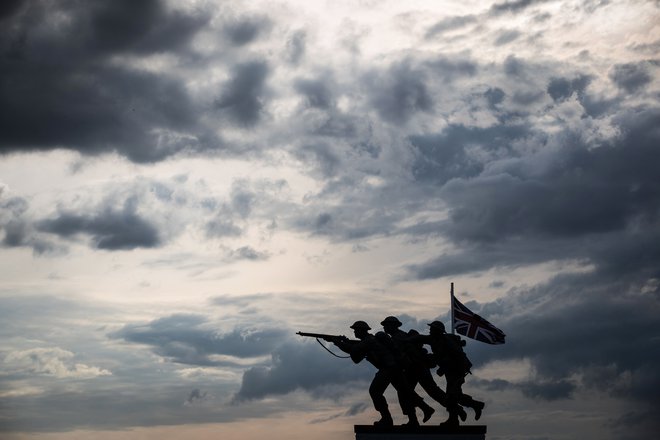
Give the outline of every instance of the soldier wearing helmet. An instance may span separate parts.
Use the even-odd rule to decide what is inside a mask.
[[[354,329],[352,330],[360,329],[371,330],[370,326],[364,321],[358,320],[359,321],[355,321],[349,328]]]
[[[431,346],[433,357],[438,368],[437,373],[440,376],[444,375],[446,380],[446,391],[448,408],[455,407],[460,405],[473,408],[475,412],[475,420],[479,419],[485,404],[462,392],[462,385],[465,381],[465,377],[470,371],[472,365],[463,350],[465,343],[458,335],[447,334],[444,324],[439,321],[429,322],[429,335],[421,335],[416,339]],[[450,417],[443,423],[450,426],[457,426],[459,414],[450,410]]]
[[[416,426],[418,423],[410,394],[410,388],[406,381],[403,371],[388,343],[389,338],[384,332],[379,332],[375,335],[369,334],[370,327],[365,321],[357,321],[349,327],[354,331],[355,337],[360,341],[350,341],[338,340],[332,342],[341,350],[349,354],[354,363],[358,363],[365,359],[378,369],[369,388],[369,393],[375,408],[381,415],[381,419],[374,423],[374,425],[385,426],[393,426],[393,421],[384,392],[391,382],[396,390],[403,413],[409,417],[407,425]]]
[[[388,316],[381,323],[385,331],[391,338],[400,356],[406,359],[406,378],[413,389],[419,383],[429,396],[446,408],[451,414],[456,413],[462,420],[466,420],[466,414],[462,407],[456,404],[450,405],[445,392],[435,382],[429,370],[434,364],[419,338],[419,333],[414,330],[407,332],[400,329],[402,325],[399,319],[393,316]],[[416,405],[424,412],[424,423],[429,419],[435,410],[420,398],[421,401],[415,401]]]

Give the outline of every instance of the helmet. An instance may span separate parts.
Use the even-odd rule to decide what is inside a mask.
[[[369,325],[364,321],[355,321],[350,327],[350,328],[355,330],[360,329],[369,330],[371,329]]]
[[[393,316],[387,316],[380,324],[384,326],[390,325],[393,326],[400,327],[402,324],[399,319]]]
[[[433,321],[432,323],[428,324],[427,325],[433,329],[439,330],[442,332],[446,332],[445,326],[442,322],[438,321]]]

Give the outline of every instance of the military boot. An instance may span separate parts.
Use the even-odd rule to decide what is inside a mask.
[[[419,423],[415,412],[414,411],[408,414],[408,422],[403,424],[403,426],[413,427],[418,426],[419,426]]]
[[[471,396],[463,395],[459,401],[459,403],[463,406],[471,408],[475,411],[475,420],[479,420],[482,414],[482,412],[485,406],[484,402],[473,399]],[[466,420],[462,418],[463,422]]]
[[[374,426],[393,426],[393,420],[389,411],[382,411],[380,412],[381,416],[381,419],[375,422],[374,421]]]
[[[474,403],[472,407],[474,409],[475,413],[475,420],[479,420],[482,414],[483,408],[485,407],[485,403],[481,401],[478,401],[474,400]]]
[[[463,408],[459,405],[457,405],[456,414],[460,417],[461,421],[465,422],[467,418],[467,414]]]
[[[420,408],[423,412],[423,422],[426,423],[431,417],[434,414],[435,410],[434,408],[424,402],[420,405]]]
[[[459,422],[458,415],[456,412],[451,412],[447,420],[441,423],[440,426],[447,427],[457,427],[459,426]]]

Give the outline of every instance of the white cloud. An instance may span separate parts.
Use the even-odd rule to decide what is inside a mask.
[[[108,370],[98,367],[75,362],[75,353],[55,347],[53,348],[37,348],[26,350],[9,352],[3,359],[3,363],[7,371],[11,371],[17,373],[30,373],[40,375],[52,376],[57,378],[88,379],[92,379],[101,376],[108,376],[113,374]]]

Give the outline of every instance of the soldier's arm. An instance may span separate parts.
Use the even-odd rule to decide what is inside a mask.
[[[359,341],[354,340],[350,340],[346,338],[340,338],[342,339],[337,339],[332,341],[334,345],[338,347],[341,350],[346,353],[351,354],[351,352],[355,350],[356,345]]]
[[[346,339],[342,340],[333,342],[339,349],[350,355],[350,356],[354,363],[358,363],[362,361],[366,356],[367,351],[365,343],[361,341],[357,340],[351,340]]]

